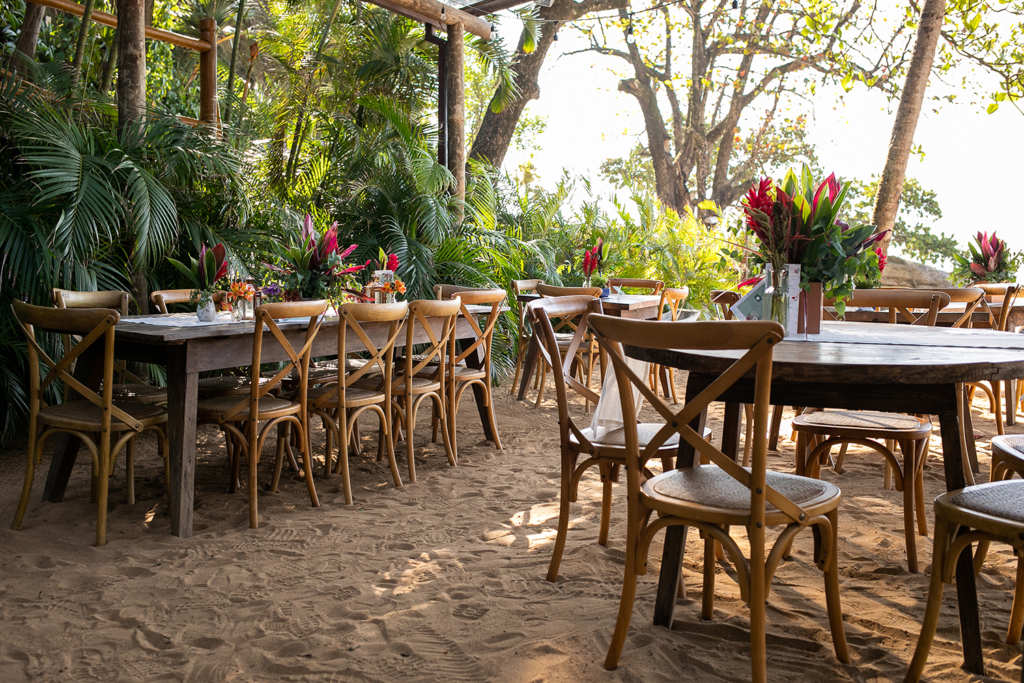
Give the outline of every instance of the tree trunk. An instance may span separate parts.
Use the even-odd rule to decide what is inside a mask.
[[[524,50],[525,30],[521,35],[513,61],[514,80],[519,89],[519,96],[498,113],[491,110],[496,101],[497,93],[488,108],[469,154],[470,158],[484,160],[500,168],[510,145],[518,122],[529,101],[540,97],[538,77],[544,61],[562,22],[575,20],[589,13],[626,7],[628,0],[584,0],[578,3],[571,0],[555,0],[553,6],[541,9],[540,16],[545,22],[533,51],[528,53]]]
[[[923,102],[945,13],[946,0],[926,0],[919,22],[914,50],[897,111],[886,161],[878,186],[873,212],[873,222],[879,230],[891,230],[879,245],[886,254],[890,243],[904,183],[906,170],[916,128]]]
[[[38,4],[27,2],[23,21],[16,46],[16,52],[20,52],[31,59],[35,58],[39,32],[46,8]],[[27,71],[21,59],[14,55],[13,64],[16,71],[24,75]]]
[[[89,35],[89,31],[94,2],[94,0],[85,0],[82,18],[74,56],[72,61],[71,88],[72,93],[76,90],[79,81],[84,54]]]
[[[100,93],[106,95],[111,89],[113,82],[113,77],[117,60],[117,30],[113,28],[113,34],[110,39],[108,46],[108,54],[104,66],[101,78]]]
[[[117,84],[118,130],[123,133],[129,125],[144,118],[146,107],[146,53],[145,30],[145,0],[117,0],[118,27],[117,32],[117,65],[118,73]]]

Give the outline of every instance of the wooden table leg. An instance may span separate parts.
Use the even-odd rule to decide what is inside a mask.
[[[724,420],[722,440],[722,452],[736,461],[739,449],[739,445],[741,428],[740,413],[742,405],[738,403],[726,403],[724,411]]]
[[[667,528],[665,537],[662,564],[654,612],[654,625],[671,628],[681,573],[681,562],[686,542],[688,526],[674,525]]]
[[[193,523],[194,480],[196,451],[196,408],[198,393],[198,373],[187,373],[188,344],[169,349],[167,370],[168,386],[168,415],[167,432],[169,443],[170,480],[168,484],[171,533],[184,538],[192,537]]]
[[[488,412],[486,391],[478,384],[473,384],[472,389],[474,396],[476,405],[480,418],[485,438],[493,442],[498,443],[499,436],[492,431]],[[469,355],[465,359],[467,367],[474,369],[479,369],[483,366],[484,358],[481,348],[477,348],[474,352]],[[473,340],[465,340],[472,344]],[[464,341],[459,339],[460,345]],[[495,432],[498,426],[495,423]],[[486,380],[490,383],[490,377]]]
[[[980,675],[984,675],[980,628],[979,609],[971,546],[967,546],[957,560],[956,581],[962,645],[964,657],[964,667],[967,671]],[[939,414],[945,475],[947,491],[957,490],[964,487],[966,483],[960,445],[960,424],[958,416],[954,413]],[[968,529],[962,527],[959,534],[967,533]],[[968,433],[969,440],[974,436]]]
[[[523,364],[521,381],[517,399],[521,401],[525,399],[526,393],[534,372],[538,358],[540,354],[539,347],[539,341],[537,335],[533,334],[531,338]]]
[[[57,503],[62,502],[77,456],[81,442],[79,438],[70,435],[58,434],[52,441],[54,454],[50,464],[41,501]],[[103,345],[94,345],[85,351],[76,361],[74,374],[75,379],[94,390],[98,389],[102,380],[103,361],[101,351]],[[70,390],[67,399],[74,400],[82,398],[77,392]]]
[[[1016,426],[1016,413],[1017,409],[1016,400],[1016,380],[1007,380],[1005,388],[1005,426]]]

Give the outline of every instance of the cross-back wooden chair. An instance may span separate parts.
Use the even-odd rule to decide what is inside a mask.
[[[294,427],[297,434],[296,442],[303,455],[303,468],[311,503],[315,507],[319,506],[312,471],[312,458],[310,450],[307,392],[308,374],[312,346],[329,304],[326,300],[268,303],[255,309],[255,331],[249,377],[249,388],[246,395],[227,395],[203,399],[197,403],[198,424],[216,424],[224,433],[230,450],[232,471],[231,490],[235,487],[242,454],[246,458],[248,469],[249,528],[258,529],[257,472],[262,449],[272,427],[278,427],[277,457],[270,491],[277,492],[288,429]],[[301,346],[298,350],[278,324],[281,319],[308,317],[309,321]],[[261,377],[265,338],[269,349],[280,348],[288,359],[271,378]],[[300,381],[297,394],[292,400],[271,394],[296,367],[299,371]]]
[[[15,301],[11,304],[14,316],[26,339],[30,372],[29,427],[26,474],[21,496],[11,529],[18,530],[23,521],[32,487],[35,465],[40,461],[46,441],[55,434],[66,433],[79,438],[91,454],[93,478],[97,489],[97,516],[96,545],[103,545],[105,541],[109,480],[117,454],[143,432],[152,431],[157,437],[167,476],[168,468],[167,440],[160,426],[167,421],[166,411],[157,405],[133,402],[114,402],[114,334],[121,315],[116,310],[99,308],[55,309]],[[36,341],[36,329],[81,338],[72,346],[66,347],[63,357],[57,361],[50,358]],[[100,376],[99,393],[76,379],[71,372],[75,362],[95,362],[92,372]],[[54,405],[47,405],[44,398],[47,389],[59,379],[80,397]],[[129,505],[134,503],[133,453],[129,450],[126,455],[127,497]],[[45,374],[40,381],[40,360],[45,366]]]
[[[722,320],[729,321],[733,319],[733,314],[731,307],[737,303],[741,297],[738,292],[730,290],[713,290],[710,295],[710,303],[717,308]],[[743,404],[745,424],[743,466],[749,465],[752,439],[753,417],[753,407],[749,404]],[[774,406],[772,410],[772,416],[769,435],[769,450],[776,450],[784,408],[783,406]]]
[[[938,312],[950,304],[950,295],[932,290],[898,289],[856,289],[851,296],[846,299],[845,304],[847,308],[863,308],[886,309],[888,313],[888,323],[896,324],[901,313],[910,325],[933,326],[937,323]],[[824,298],[823,307],[833,307],[835,303],[834,299]],[[822,314],[833,320],[837,318],[825,308]]]
[[[177,305],[190,305],[192,289],[173,289],[171,290],[159,290],[151,293],[150,298],[151,302],[156,306],[157,310],[160,314],[166,314],[170,313],[170,306]],[[224,295],[222,292],[214,292],[213,297],[214,303],[218,304],[223,301]],[[195,306],[189,306],[193,311]]]
[[[729,290],[713,290],[710,294],[710,302],[719,309],[719,312],[723,320],[732,320],[733,314],[730,307],[734,305],[740,300],[741,296],[738,292]]]
[[[989,315],[988,327],[1000,331],[1007,331],[1009,315],[1021,289],[1020,285],[1009,283],[978,283],[973,287],[984,292],[984,296],[981,302],[981,306]],[[995,416],[998,435],[1005,435],[1004,420],[1001,401],[1004,389],[1010,391],[1010,382],[993,382],[982,381],[968,383],[969,391],[969,398],[972,402],[976,388],[984,391],[989,399],[991,410]],[[998,313],[994,312],[991,307],[991,303],[1001,303]],[[1015,411],[1020,402],[1020,397],[1012,401]],[[1019,391],[1023,383],[1018,380],[1017,385]]]
[[[597,346],[587,331],[584,343],[577,347],[576,352],[579,359],[579,365],[575,366],[589,388],[594,369],[598,362],[598,355]],[[548,285],[542,283],[537,285],[537,292],[544,298],[571,296],[590,296],[596,298],[601,297],[601,287],[567,287]],[[567,348],[574,334],[577,324],[572,318],[561,318],[553,322],[556,335],[563,349]],[[547,372],[550,366],[547,362],[541,362],[540,367],[538,394],[534,407],[539,408],[542,401],[546,380]],[[585,409],[589,412],[590,402],[585,399]],[[603,367],[600,371],[603,376]]]
[[[783,337],[783,329],[778,323],[753,321],[661,323],[592,315],[588,321],[601,347],[612,360],[624,416],[636,413],[633,391],[637,390],[664,419],[648,437],[642,438],[638,424],[626,420],[624,431],[628,510],[625,574],[618,617],[604,667],[616,669],[627,635],[639,576],[647,573],[647,557],[654,535],[670,526],[696,527],[705,538],[705,549],[702,618],[712,619],[715,574],[714,541],[721,542],[737,570],[741,596],[750,609],[752,681],[767,680],[765,617],[770,585],[785,545],[801,531],[810,527],[814,535],[814,562],[824,573],[828,619],[838,660],[850,662],[841,613],[837,555],[839,489],[830,483],[767,470],[767,435],[773,348]],[[661,350],[676,349],[743,352],[739,358],[705,389],[676,411],[662,401],[626,363],[622,346]],[[743,467],[706,441],[691,426],[723,392],[749,373],[754,372],[754,442],[750,469]],[[710,460],[711,465],[701,465],[698,457],[646,480],[643,469],[669,442],[681,439]],[[730,527],[745,527],[750,548],[749,561],[729,532]],[[784,527],[768,553],[766,527]],[[662,571],[678,572],[678,567],[663,567]]]
[[[600,398],[597,393],[574,377],[573,368],[576,348],[587,342],[588,317],[603,310],[599,299],[585,295],[579,296],[540,299],[529,304],[535,330],[540,339],[540,351],[544,360],[552,366],[558,408],[561,464],[560,473],[559,515],[555,543],[546,580],[554,582],[557,578],[567,536],[570,514],[570,504],[577,501],[580,480],[589,468],[598,467],[603,487],[598,543],[607,547],[610,522],[612,483],[618,480],[619,467],[625,463],[623,455],[624,439],[622,429],[593,428],[579,423],[569,410],[569,390],[573,391],[596,405]],[[580,321],[567,348],[563,347],[555,331],[556,321],[569,316]],[[659,453],[665,467],[671,467],[677,447],[677,443],[668,443]],[[642,434],[649,435],[655,432],[658,425],[640,425]]]
[[[1003,435],[992,437],[991,445],[990,482],[1011,480],[1015,474],[1024,479],[1024,435]],[[1018,562],[1015,595],[1007,638],[1009,645],[1019,642],[1024,621],[1024,562]],[[980,572],[990,544],[988,540],[982,540],[978,544],[974,559],[976,574]]]
[[[871,411],[833,410],[811,410],[796,416],[792,424],[797,435],[796,456],[796,473],[819,476],[821,461],[826,458],[834,445],[842,448],[834,466],[837,472],[842,472],[848,446],[853,444],[869,448],[882,456],[885,463],[885,489],[893,485],[904,494],[904,525],[909,571],[918,572],[916,534],[927,535],[927,520],[924,505],[923,474],[932,428],[930,417],[926,415],[917,416]],[[950,295],[930,290],[890,289],[856,290],[846,305],[888,309],[888,324],[897,324],[898,312],[913,325],[935,326],[939,310],[950,302]],[[902,454],[902,465],[894,450],[897,444]],[[915,508],[918,527],[915,531]],[[832,305],[827,299],[824,305]]]
[[[968,288],[928,288],[927,291],[933,291],[949,295],[951,304],[964,304],[964,313],[950,326],[956,328],[972,328],[972,318],[975,311],[984,304],[985,291],[975,287]]]
[[[400,365],[402,369],[394,377],[391,384],[392,409],[397,421],[393,417],[391,434],[393,442],[397,440],[399,426],[403,429],[406,442],[409,474],[411,482],[416,482],[414,452],[414,428],[420,405],[428,399],[432,401],[440,419],[446,455],[451,466],[457,466],[457,459],[451,443],[447,417],[444,378],[445,359],[449,344],[461,306],[461,300],[457,297],[448,301],[432,300],[418,300],[410,303],[406,329],[405,353]],[[428,339],[425,350],[415,356],[408,352],[414,347],[417,328],[423,330]]]
[[[325,475],[331,471],[332,457],[332,436],[336,438],[339,449],[339,456],[334,472],[342,475],[346,505],[353,503],[349,472],[347,446],[352,439],[356,421],[363,412],[370,411],[376,413],[379,419],[378,459],[382,459],[385,446],[395,486],[399,488],[402,484],[395,457],[394,443],[391,437],[391,390],[394,344],[403,328],[409,306],[407,301],[389,304],[351,303],[340,306],[338,332],[338,358],[344,360],[355,345],[362,348],[370,356],[348,373],[344,363],[338,363],[335,382],[310,387],[307,396],[310,414],[319,416],[322,420],[327,434],[324,471]],[[382,343],[374,340],[363,327],[363,323],[388,323],[388,332]],[[379,380],[376,387],[356,386],[356,383],[375,375]]]
[[[448,300],[457,294],[466,291],[471,291],[478,288],[473,287],[443,283],[439,283],[434,285],[432,289],[436,300]]]
[[[473,386],[479,386],[484,393],[487,415],[496,449],[502,448],[495,418],[491,383],[493,331],[501,315],[500,311],[507,298],[505,291],[500,289],[481,290],[464,290],[452,295],[460,298],[462,316],[468,324],[476,338],[473,342],[464,344],[462,349],[457,351],[454,337],[450,340],[444,374],[447,394],[448,424],[451,446],[454,453],[458,452],[456,427],[457,411],[466,390]],[[467,305],[491,305],[483,329],[479,325],[478,316],[467,309]],[[477,369],[468,367],[465,360],[479,353],[483,354],[483,365]],[[434,421],[440,417],[435,412]]]
[[[57,308],[65,309],[86,308],[104,308],[117,310],[122,317],[128,316],[129,296],[127,292],[118,290],[110,291],[80,292],[55,288],[52,292],[54,304]],[[115,371],[114,399],[120,401],[165,404],[167,400],[166,389],[148,384],[129,371],[124,361],[117,361]],[[65,348],[70,348],[70,335],[61,335]]]
[[[1018,562],[1015,590],[1007,634],[1007,643],[1019,643],[1024,622],[1024,480],[1014,479],[981,484],[942,494],[934,502],[935,526],[930,587],[918,643],[908,671],[904,680],[908,683],[917,683],[920,679],[931,647],[940,613],[944,586],[954,581],[957,562],[962,552],[975,542],[984,543],[999,542],[1011,545]],[[975,621],[975,632],[980,631],[980,625]],[[1024,668],[1020,677],[1024,681]]]
[[[684,286],[679,288],[666,288],[662,290],[658,308],[660,320],[673,322],[678,320],[685,310],[682,306],[689,294],[689,288]],[[652,364],[651,369],[650,381],[652,389],[656,391],[660,379],[665,398],[671,397],[674,404],[679,404],[674,379],[674,368],[667,368],[663,366]]]
[[[630,278],[608,278],[608,286],[612,293],[621,292],[622,288],[646,290],[642,293],[652,295],[658,295],[664,289],[664,282],[659,280]]]
[[[514,395],[517,389],[525,355],[529,347],[532,331],[526,316],[527,303],[517,301],[518,318],[516,363],[513,380],[510,389],[510,395]],[[524,294],[532,294],[537,292],[537,285],[542,284],[543,280],[534,279],[512,281],[512,286],[515,297]],[[538,379],[541,373],[541,369],[538,365],[537,372]]]

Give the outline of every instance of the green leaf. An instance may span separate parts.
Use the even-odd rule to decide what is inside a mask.
[[[989,114],[993,114],[995,112],[999,109],[999,104],[994,102],[993,102],[986,108],[986,112]]]

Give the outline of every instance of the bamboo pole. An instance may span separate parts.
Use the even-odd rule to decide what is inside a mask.
[[[209,52],[212,48],[212,43],[160,29],[146,26],[145,31],[145,37],[203,53]],[[33,0],[35,4],[59,10],[79,17],[83,16],[85,9],[83,5],[67,0]],[[113,15],[102,11],[94,10],[91,15],[91,20],[96,23],[115,28],[117,27],[117,18]]]
[[[464,36],[462,24],[457,23],[452,25],[446,42],[448,126],[447,147],[449,169],[455,177],[456,185],[456,195],[460,201],[465,199],[466,179],[465,175],[466,163],[465,128],[464,55]],[[460,208],[459,215],[460,219],[462,213]]]

